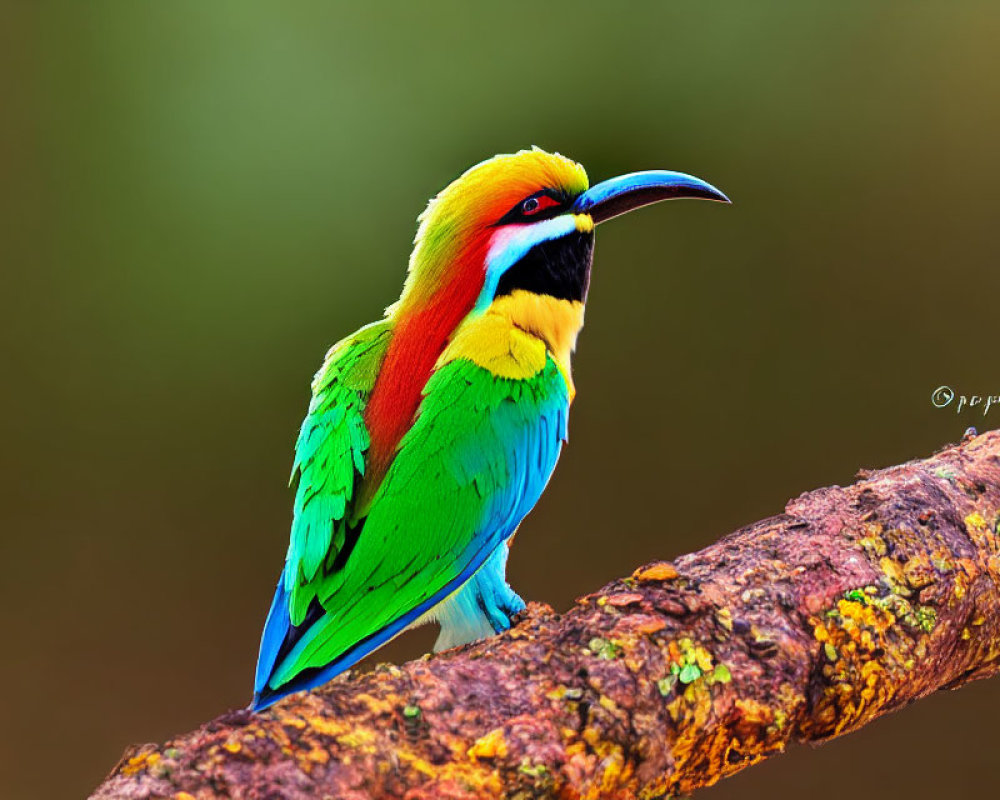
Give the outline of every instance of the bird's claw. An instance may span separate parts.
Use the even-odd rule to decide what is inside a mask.
[[[491,588],[488,592],[480,594],[480,603],[495,632],[500,633],[510,628],[512,618],[525,609],[526,605],[523,599],[505,583],[500,586]]]

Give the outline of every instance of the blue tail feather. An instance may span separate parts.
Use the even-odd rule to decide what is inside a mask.
[[[264,690],[276,664],[278,654],[290,628],[290,620],[287,594],[284,589],[284,571],[279,579],[272,604],[267,617],[262,635],[254,683],[255,699]]]
[[[485,559],[481,556],[475,559],[454,579],[424,602],[371,635],[353,645],[339,657],[323,667],[303,670],[291,680],[276,688],[269,686],[268,682],[273,674],[287,637],[292,628],[289,617],[287,597],[283,584],[283,578],[279,581],[274,600],[265,625],[258,662],[251,710],[258,711],[266,708],[289,694],[316,688],[357,663],[401,633],[463,585],[474,575]],[[501,570],[506,561],[506,544],[503,543],[504,552]]]

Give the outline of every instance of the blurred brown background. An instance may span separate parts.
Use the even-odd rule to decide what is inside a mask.
[[[4,3],[0,23],[0,248],[0,427],[0,631],[0,795],[10,799],[83,797],[131,742],[162,739],[248,700],[257,641],[286,545],[291,495],[285,485],[310,379],[328,345],[378,314],[398,293],[417,214],[429,196],[472,162],[535,143],[581,160],[594,179],[660,166],[694,172],[728,191],[736,205],[677,203],[637,213],[601,229],[586,332],[580,343],[571,443],[549,490],[517,540],[509,573],[521,594],[559,607],[643,562],[697,548],[736,527],[781,510],[785,499],[819,485],[850,482],[857,468],[887,465],[929,453],[972,426],[996,427],[1000,417],[932,408],[930,392],[943,383],[961,393],[1000,394],[997,354],[1000,175],[1000,8],[996,3],[848,2],[417,4],[394,12],[326,2]],[[704,792],[706,798],[915,798],[989,796],[995,790],[1000,684],[994,680],[934,698],[815,752],[799,749]],[[428,632],[397,642],[384,658],[413,658],[434,638]]]

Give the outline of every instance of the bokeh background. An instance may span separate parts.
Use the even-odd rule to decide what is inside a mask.
[[[518,538],[509,572],[522,595],[565,609],[578,596],[648,560],[692,550],[739,526],[781,510],[786,499],[816,486],[850,482],[856,470],[916,458],[960,437],[966,426],[997,427],[1000,416],[933,408],[930,393],[944,383],[965,394],[1000,394],[997,363],[1000,178],[1000,9],[995,2],[756,2],[417,4],[175,2],[3,2],[0,20],[0,249],[0,631],[0,794],[12,800],[84,796],[132,743],[162,739],[248,700],[257,641],[287,541],[291,449],[312,374],[329,344],[379,314],[399,291],[416,215],[431,195],[472,162],[535,143],[582,160],[594,179],[659,166],[694,172],[729,192],[736,204],[677,203],[639,212],[601,229],[586,329],[580,343],[571,443],[550,488]],[[977,797],[995,792],[1000,681],[936,697],[817,751],[800,748],[703,793],[718,800],[796,795],[823,798]],[[384,658],[414,658],[434,639],[428,630],[395,642]]]

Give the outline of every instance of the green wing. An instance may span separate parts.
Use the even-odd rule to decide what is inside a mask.
[[[463,585],[512,532],[537,501],[555,465],[565,435],[569,400],[565,378],[550,358],[535,376],[525,379],[503,379],[465,359],[450,362],[431,375],[415,424],[401,441],[398,454],[375,495],[347,561],[330,571],[331,559],[311,558],[317,569],[305,592],[319,600],[307,617],[291,617],[303,621],[266,666],[263,642],[255,705],[262,708],[281,695],[318,685],[357,661],[406,628]],[[302,537],[309,545],[302,552],[312,552],[311,535]],[[336,526],[331,541],[339,541]]]
[[[347,528],[351,521],[351,505],[365,468],[364,454],[370,442],[363,418],[365,404],[374,384],[391,335],[391,322],[382,321],[365,327],[333,347],[313,382],[313,397],[296,444],[292,478],[298,477],[290,539],[283,581],[288,597],[289,616],[292,626],[301,624],[322,580],[320,569],[328,561],[333,562],[345,546]]]

